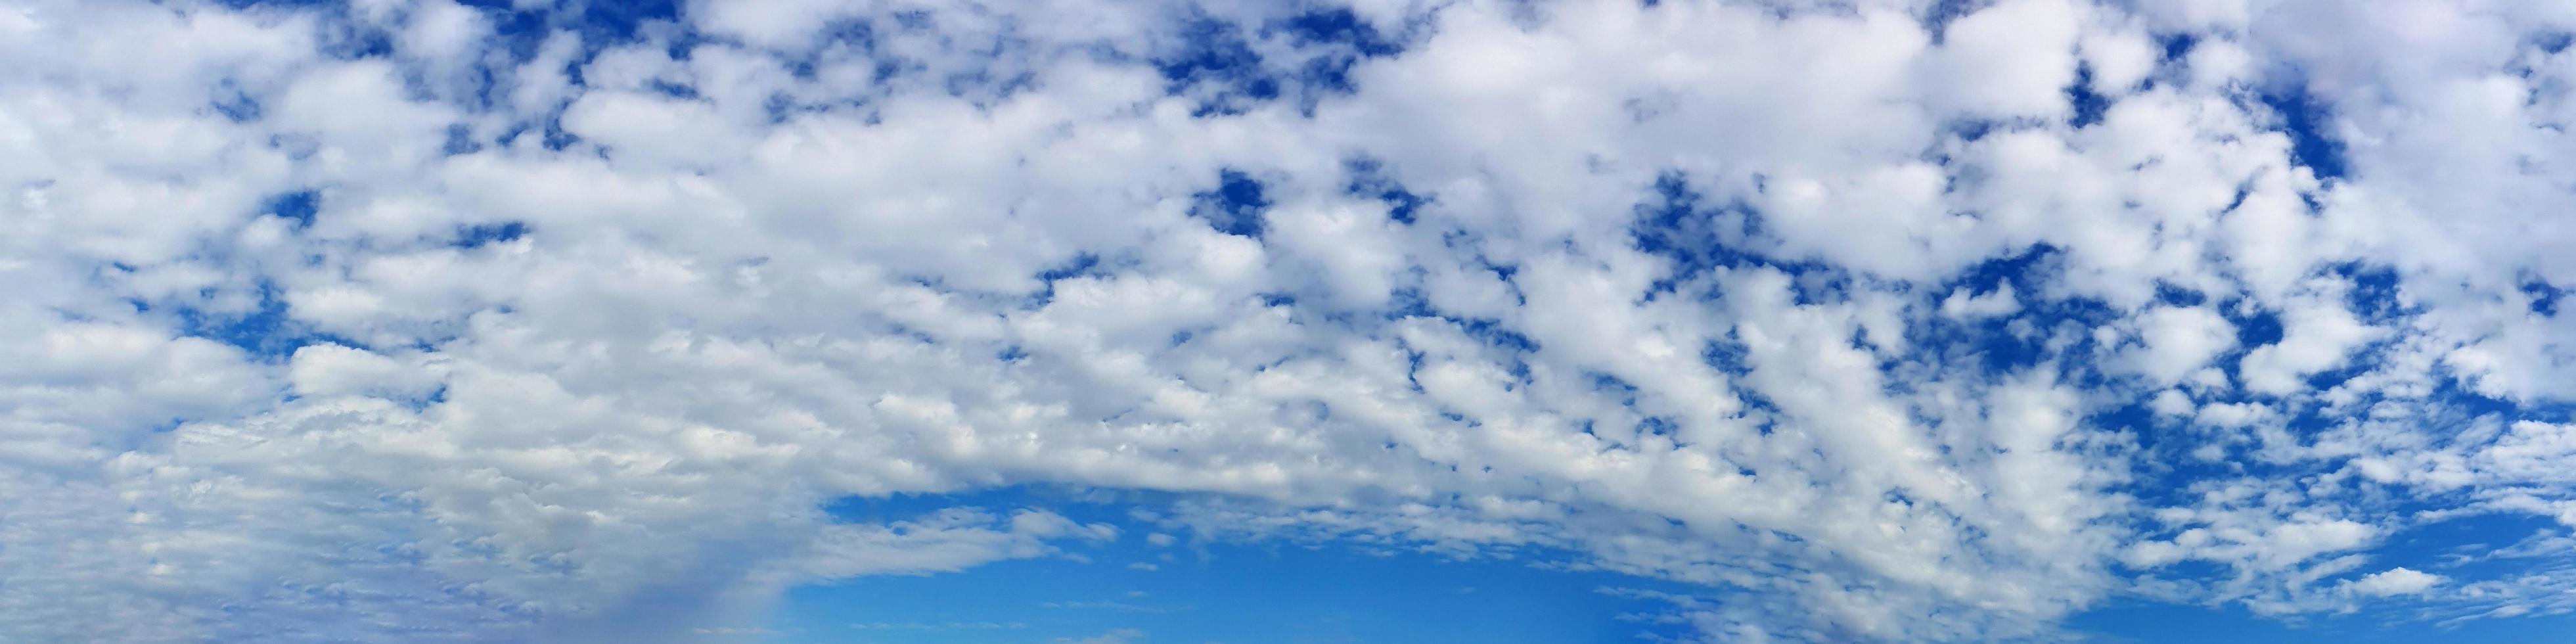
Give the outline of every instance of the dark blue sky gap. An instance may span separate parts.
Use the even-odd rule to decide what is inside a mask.
[[[808,627],[813,633],[790,642],[941,642],[1089,636],[1120,626],[1140,625],[1156,641],[1267,641],[1281,637],[1323,637],[1325,641],[1451,641],[1463,637],[1485,641],[1628,641],[1642,632],[1681,637],[1687,628],[1616,619],[1622,612],[1648,612],[1662,607],[1598,592],[1601,587],[1639,588],[1686,595],[1709,593],[1686,585],[1616,574],[1567,572],[1532,565],[1568,563],[1565,553],[1524,549],[1512,558],[1457,559],[1418,551],[1405,542],[1216,539],[1142,520],[1134,509],[1164,507],[1182,498],[1168,494],[1026,484],[963,494],[840,499],[825,508],[838,521],[866,524],[908,520],[951,507],[979,507],[1003,514],[1021,508],[1043,508],[1079,522],[1115,524],[1122,534],[1107,544],[1065,544],[1083,560],[1048,558],[992,564],[962,576],[863,578],[796,590],[791,604],[839,607],[827,613],[789,612],[784,625]],[[1021,628],[941,632],[846,628],[851,623],[1019,623]],[[1158,531],[1178,538],[1173,547],[1151,547],[1144,537]],[[998,585],[977,576],[1007,577],[1017,582]],[[1152,564],[1156,571],[1133,570],[1131,563]]]
[[[2281,117],[2280,130],[2292,139],[2294,161],[2311,169],[2320,180],[2342,179],[2346,171],[2342,145],[2325,130],[2332,121],[2333,116],[2328,105],[2306,92],[2303,83],[2294,83],[2295,89],[2261,94],[2261,102]]]
[[[1196,203],[1190,211],[1191,215],[1206,220],[1216,230],[1227,234],[1259,239],[1266,232],[1265,213],[1270,205],[1262,183],[1245,172],[1230,168],[1220,171],[1216,189],[1196,194]]]

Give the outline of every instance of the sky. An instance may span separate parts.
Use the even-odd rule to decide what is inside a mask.
[[[2576,5],[2557,0],[1070,0],[1023,2],[884,0],[0,0],[0,640],[42,642],[1248,643],[1267,642],[2560,641],[2576,627],[2576,169]]]

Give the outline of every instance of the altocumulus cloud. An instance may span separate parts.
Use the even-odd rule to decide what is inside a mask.
[[[2050,637],[2068,615],[2117,600],[2222,604],[2283,617],[2373,609],[2419,619],[2499,618],[2576,610],[2576,339],[2574,247],[2576,4],[2547,0],[1836,1],[872,2],[749,0],[632,5],[599,0],[264,2],[0,0],[0,558],[0,635],[13,641],[678,639],[749,619],[789,587],[865,575],[943,573],[1137,535],[1038,509],[957,508],[875,525],[824,513],[832,499],[1048,485],[1149,492],[1155,514],[1205,535],[1356,538],[1458,554],[1561,552],[1567,565],[1695,584],[1722,600],[1659,595],[1709,639],[1927,640]],[[2373,553],[2437,523],[2497,515],[2548,527],[2474,553],[2510,566],[2397,565]]]

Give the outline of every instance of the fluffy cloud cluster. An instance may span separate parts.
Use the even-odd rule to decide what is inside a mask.
[[[1702,584],[1674,616],[1718,639],[1977,639],[2046,634],[2061,617],[2120,597],[2240,605],[2271,615],[2407,604],[2446,620],[2574,611],[2576,324],[2561,293],[2575,282],[2574,5],[2549,1],[2188,0],[1485,2],[696,2],[659,17],[607,0],[302,4],[9,0],[0,4],[0,472],[0,635],[23,640],[651,640],[739,622],[788,586],[860,575],[949,571],[1122,535],[1040,510],[958,508],[886,525],[842,523],[821,510],[831,499],[1049,485],[1156,492],[1156,529],[1228,538],[1353,540],[1462,553],[1552,551],[1578,566]],[[2377,559],[2372,549],[2423,525],[2499,513],[2557,521],[2527,542],[2481,555],[2529,560],[2501,577]]]

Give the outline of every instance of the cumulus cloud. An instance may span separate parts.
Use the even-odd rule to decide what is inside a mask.
[[[1695,584],[1727,599],[1644,594],[1713,639],[1932,640],[2045,636],[2069,614],[2137,596],[2299,615],[2410,601],[2447,620],[2565,611],[2571,552],[2528,547],[2528,573],[2375,568],[2376,547],[2435,523],[2481,513],[2576,522],[2567,401],[2576,398],[2570,243],[2575,14],[2554,3],[1740,1],[1231,3],[689,2],[672,14],[599,23],[583,3],[13,1],[0,9],[0,402],[0,640],[685,640],[697,629],[744,629],[789,587],[862,575],[951,573],[1123,534],[1036,508],[961,507],[860,524],[824,512],[832,500],[1053,485],[1155,492],[1145,544],[1224,539],[1392,543],[1465,557],[1546,553],[1562,565]]]
[[[2169,384],[2177,382],[2236,345],[2235,328],[2226,320],[2208,308],[2159,306],[2138,313],[2136,318],[2143,344],[2131,351],[2131,361],[2137,371],[2156,383]]]
[[[2401,567],[2363,576],[2352,583],[2351,587],[2358,593],[2374,596],[2387,596],[2409,594],[2422,594],[2442,582],[2442,576],[2425,573],[2407,568]]]

